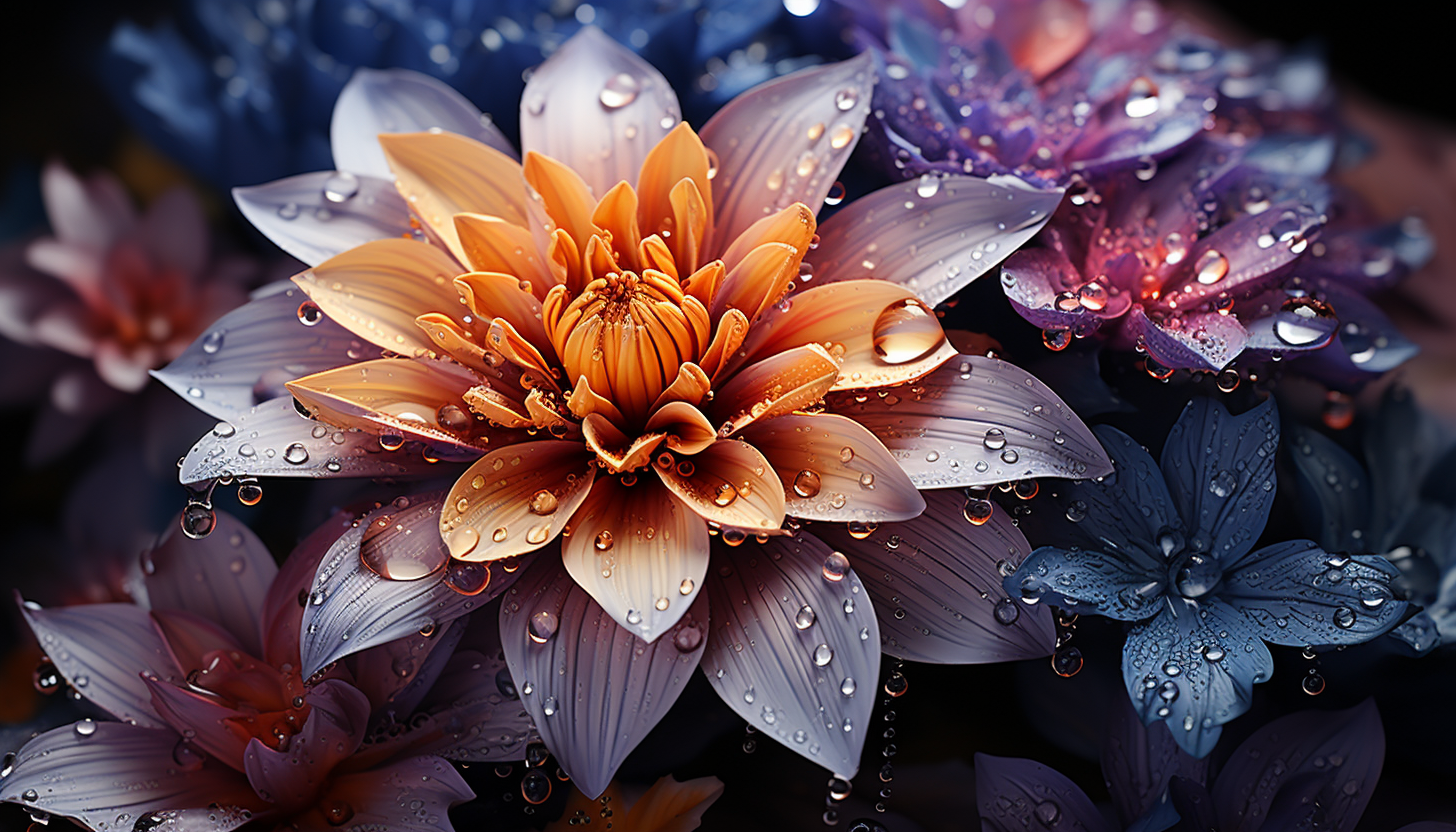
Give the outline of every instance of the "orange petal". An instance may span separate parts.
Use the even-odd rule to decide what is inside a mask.
[[[877,522],[902,521],[918,516],[926,507],[922,496],[892,455],[870,431],[847,417],[830,414],[794,414],[757,422],[744,429],[741,436],[766,456],[786,488],[788,515],[812,520]]]
[[[821,285],[799,292],[786,302],[770,309],[750,332],[739,354],[734,356],[734,365],[758,360],[807,344],[830,344],[829,353],[840,359],[840,373],[833,390],[872,388],[907,382],[929,373],[956,354],[932,312],[907,288],[877,280],[850,280]]]
[[[557,229],[551,232],[547,249],[548,268],[554,281],[559,284],[564,284],[572,297],[578,295],[585,286],[587,282],[580,249],[569,233],[562,229]]]
[[[686,123],[680,123],[650,151],[643,163],[637,187],[641,202],[638,212],[640,227],[650,233],[657,233],[668,228],[676,234],[679,226],[667,222],[675,217],[671,195],[683,179],[692,181],[705,205],[704,222],[706,229],[711,227],[712,186],[709,176],[709,159],[706,149],[697,135]]]
[[[411,208],[463,263],[467,261],[453,218],[456,213],[487,214],[524,227],[527,220],[526,197],[520,164],[494,148],[456,133],[380,134],[379,141],[396,179],[396,186]]]
[[[534,425],[534,419],[524,403],[488,384],[482,384],[469,389],[462,396],[470,409],[494,424],[507,428],[524,428]]]
[[[623,269],[639,271],[638,248],[641,242],[641,235],[637,217],[638,209],[638,197],[632,187],[625,182],[619,182],[600,199],[592,215],[592,221],[594,225],[610,234],[612,248]]]
[[[700,453],[715,441],[717,436],[714,426],[698,408],[685,401],[673,401],[658,409],[648,421],[646,431],[665,434],[664,444],[671,450],[688,455]]]
[[[524,403],[535,427],[549,429],[554,436],[565,436],[576,425],[562,416],[557,407],[556,395],[536,389],[529,392]]]
[[[681,365],[677,377],[659,397],[651,408],[655,411],[672,401],[683,401],[695,407],[700,404],[711,390],[711,381],[703,370],[697,365],[691,362],[687,362]]]
[[[680,279],[681,274],[678,270],[671,250],[666,243],[658,234],[655,233],[643,239],[639,246],[639,261],[643,270],[650,268],[661,272],[675,279]]]
[[[655,477],[644,476],[628,487],[617,477],[597,479],[590,496],[572,517],[562,549],[563,563],[573,579],[595,599],[619,624],[643,640],[652,641],[672,627],[689,607],[704,581],[709,559],[709,536],[705,521],[662,486]]]
[[[543,384],[559,393],[560,389],[556,379],[557,374],[542,355],[531,342],[522,336],[509,322],[502,318],[496,318],[491,321],[486,340],[489,346],[523,370],[522,384],[531,387]]]
[[[776,242],[788,244],[800,252],[807,252],[817,228],[816,221],[812,211],[802,203],[796,203],[773,214],[755,222],[741,233],[723,253],[721,259],[730,271],[754,250],[765,243]]]
[[[665,485],[702,517],[711,521],[757,533],[779,530],[785,516],[785,498],[782,484],[770,465],[758,451],[746,443],[735,440],[720,440],[690,459],[691,467],[654,468]]]
[[[673,213],[672,233],[668,241],[679,273],[689,273],[697,269],[699,254],[708,226],[709,219],[707,205],[695,183],[690,179],[683,179],[671,190],[670,201]]]
[[[565,230],[580,247],[598,231],[591,219],[597,203],[587,185],[575,171],[555,159],[533,152],[527,152],[523,167],[525,179],[540,196],[547,214],[557,229]]]
[[[585,442],[596,454],[599,462],[610,471],[614,473],[634,470],[648,465],[655,450],[663,441],[664,435],[660,433],[643,434],[632,440],[600,413],[591,413],[582,420],[582,431]]]
[[[511,274],[530,283],[534,294],[540,299],[556,281],[539,254],[533,237],[529,230],[496,217],[477,214],[461,213],[454,216],[455,228],[467,261],[475,271]]]
[[[769,242],[755,248],[735,266],[728,270],[714,298],[713,309],[718,318],[730,308],[740,309],[750,321],[755,321],[784,294],[790,281],[798,276],[802,252],[785,243]]]
[[[459,265],[440,249],[422,242],[401,239],[371,241],[342,253],[292,278],[324,313],[368,342],[395,352],[409,354],[429,350],[432,344],[416,323],[417,316],[436,311],[458,321],[465,311],[450,281],[459,271]]]
[[[545,355],[555,355],[542,321],[542,305],[515,275],[495,273],[473,272],[458,276],[454,282],[469,307],[482,320],[500,318],[509,322],[513,328]]]
[[[591,280],[623,271],[618,265],[612,246],[605,236],[598,234],[591,237],[586,244],[585,259],[585,278],[589,284]]]
[[[702,814],[723,794],[724,786],[721,780],[712,776],[679,782],[665,775],[657,781],[632,806],[623,823],[623,828],[641,832],[685,832],[700,827]]]
[[[472,561],[496,560],[536,550],[557,536],[591,490],[595,474],[590,455],[579,442],[532,441],[497,450],[476,461],[460,477],[447,495],[440,517],[440,531],[454,558]]]
[[[489,370],[485,350],[474,341],[470,333],[460,324],[441,313],[427,313],[416,318],[416,323],[439,349],[444,352],[451,358],[481,373],[485,373]]]
[[[730,309],[719,320],[714,337],[698,363],[714,382],[742,344],[749,332],[749,325],[746,315],[737,309]]]
[[[839,374],[839,364],[818,344],[809,344],[774,355],[750,365],[739,371],[716,391],[710,414],[728,435],[759,419],[770,419],[817,403],[831,390]]]
[[[580,419],[584,419],[591,414],[600,414],[616,425],[625,424],[625,418],[618,408],[609,400],[595,393],[585,376],[581,376],[567,400],[567,407]]]
[[[702,266],[683,282],[683,289],[686,294],[696,299],[706,307],[711,303],[726,273],[723,261],[715,260]]]
[[[356,427],[376,434],[391,433],[456,445],[483,447],[489,439],[487,426],[469,415],[464,405],[464,393],[481,382],[474,373],[450,361],[426,359],[378,359],[324,371],[286,383],[290,393],[316,417],[340,427]]]

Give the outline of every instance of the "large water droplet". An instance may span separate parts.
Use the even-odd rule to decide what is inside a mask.
[[[528,635],[531,641],[537,644],[544,644],[552,638],[558,629],[558,620],[555,614],[546,610],[541,610],[532,615],[528,623]]]
[[[1279,340],[1292,346],[1310,346],[1331,337],[1334,328],[1321,322],[1335,319],[1335,313],[1329,305],[1314,298],[1301,296],[1287,299],[1281,305],[1274,324],[1274,333]]]
[[[1218,282],[1228,273],[1229,263],[1226,257],[1217,250],[1209,249],[1200,255],[1194,266],[1195,275],[1198,282],[1203,285],[1211,285]]]
[[[918,360],[940,347],[945,337],[938,320],[918,299],[908,298],[885,308],[876,320],[873,332],[873,346],[876,353],[884,362],[898,365]]]
[[[814,624],[816,620],[816,614],[812,607],[806,604],[799,609],[795,617],[794,622],[797,629],[804,630],[808,628]]]
[[[623,72],[610,77],[599,93],[599,100],[603,107],[609,110],[619,109],[632,103],[636,98],[641,88],[640,82],[631,74]]]
[[[805,469],[798,472],[793,481],[793,490],[796,496],[807,499],[816,496],[821,489],[822,479],[819,473],[810,469]]]
[[[859,95],[857,89],[851,87],[847,87],[837,92],[835,96],[835,104],[837,109],[841,111],[847,111],[853,108],[859,100]]]
[[[1140,76],[1130,84],[1124,106],[1124,111],[1129,118],[1142,118],[1156,113],[1159,109],[1158,88],[1154,82],[1145,76]]]
[[[850,564],[847,557],[841,552],[833,551],[825,558],[822,568],[823,577],[830,582],[839,582],[847,575],[850,569]]]
[[[356,175],[346,171],[339,171],[328,176],[323,183],[323,195],[326,200],[333,203],[342,203],[354,197],[359,191],[360,183]]]

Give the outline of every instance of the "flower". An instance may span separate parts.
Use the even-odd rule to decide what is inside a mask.
[[[1286,715],[1262,726],[1242,742],[1212,778],[1205,763],[1182,754],[1167,733],[1155,725],[1148,728],[1125,706],[1109,721],[1100,759],[1119,822],[1114,826],[1072,780],[1032,760],[975,755],[976,785],[983,827],[991,832],[1067,826],[1092,832],[1126,829],[1153,832],[1172,829],[1222,830],[1353,829],[1372,798],[1385,759],[1385,734],[1373,700],[1351,708],[1332,712],[1307,711]],[[1456,825],[1429,822],[1404,825],[1400,832],[1452,832]]]
[[[1415,350],[1365,296],[1394,283],[1429,257],[1429,239],[1414,221],[1372,229],[1353,220],[1345,200],[1332,207],[1331,185],[1319,178],[1333,157],[1329,140],[1268,139],[1240,145],[1205,138],[1148,176],[1123,178],[1074,190],[1039,238],[1042,245],[1017,252],[1004,263],[1001,286],[1021,316],[1044,329],[1047,345],[1059,350],[1074,337],[1100,333],[1115,348],[1142,348],[1152,360],[1148,370],[1161,378],[1171,369],[1223,370],[1236,360],[1317,354],[1310,371],[1341,385],[1357,384],[1406,360]]]
[[[1446,490],[1448,471],[1444,463],[1456,445],[1450,430],[1418,406],[1408,391],[1392,386],[1364,423],[1361,446],[1364,465],[1331,438],[1307,428],[1296,428],[1290,452],[1299,493],[1313,538],[1329,552],[1379,553],[1400,569],[1399,589],[1423,609],[1390,633],[1420,654],[1456,639],[1456,586],[1447,578],[1456,552],[1456,515]]]
[[[40,182],[52,232],[10,253],[0,273],[0,336],[43,351],[37,363],[49,374],[49,404],[69,418],[96,415],[124,395],[137,393],[148,383],[148,372],[176,358],[197,337],[203,325],[243,300],[243,284],[257,269],[248,259],[214,256],[200,205],[192,194],[181,187],[167,192],[139,216],[118,180],[104,172],[83,180],[57,162],[46,165]],[[88,366],[67,366],[63,355],[83,359]]]
[[[1354,644],[1384,633],[1401,620],[1407,602],[1396,598],[1389,585],[1399,571],[1380,556],[1328,554],[1309,541],[1285,541],[1254,550],[1254,544],[1267,521],[1275,490],[1273,466],[1280,436],[1272,399],[1241,415],[1232,417],[1220,402],[1202,398],[1191,401],[1173,428],[1163,449],[1161,474],[1150,456],[1125,434],[1106,426],[1095,429],[1114,462],[1113,475],[1059,486],[1054,495],[1068,520],[1056,545],[1038,547],[1005,582],[1006,589],[1032,604],[1042,600],[1074,613],[1088,613],[1136,623],[1128,633],[1122,665],[1127,692],[1143,721],[1167,720],[1177,745],[1197,757],[1208,755],[1226,723],[1248,709],[1253,685],[1270,678],[1274,661],[1264,642],[1295,646]]]
[[[138,604],[110,603],[46,609],[27,602],[22,613],[70,688],[117,721],[82,720],[37,736],[7,760],[0,798],[31,810],[73,818],[91,830],[174,827],[207,822],[229,828],[251,821],[281,828],[376,824],[403,829],[450,828],[446,809],[474,796],[447,759],[519,760],[533,734],[525,713],[495,687],[502,666],[495,650],[455,649],[465,634],[464,622],[423,631],[360,631],[365,650],[306,675],[303,662],[319,652],[313,635],[332,633],[331,622],[309,612],[308,591],[316,573],[345,552],[355,564],[370,542],[347,514],[316,530],[279,569],[252,531],[227,515],[219,515],[216,534],[197,542],[174,530],[145,555]],[[357,580],[350,584],[356,603],[408,603],[390,584],[377,591]]]
[[[102,60],[101,80],[133,126],[164,153],[204,179],[225,187],[256,183],[326,166],[329,161],[330,108],[356,68],[404,68],[445,80],[494,117],[509,135],[516,131],[515,109],[528,71],[586,23],[595,23],[663,69],[679,89],[694,91],[686,103],[690,115],[699,120],[749,86],[818,61],[816,54],[835,47],[822,13],[807,21],[796,21],[778,0],[691,3],[642,0],[609,3],[545,2],[506,3],[481,0],[441,5],[423,2],[303,2],[299,0],[196,0],[182,4],[180,21],[165,20],[149,28],[127,21],[114,28]]]
[[[204,404],[252,396],[259,374],[333,356],[332,368],[289,381],[287,395],[261,402],[201,440],[181,466],[184,483],[234,475],[369,476],[417,473],[438,459],[475,459],[441,503],[427,561],[407,546],[370,565],[381,575],[451,584],[451,571],[540,552],[501,607],[503,647],[523,700],[566,770],[587,794],[597,794],[703,659],[713,686],[741,714],[771,724],[778,740],[840,773],[855,770],[872,699],[853,692],[877,674],[880,631],[890,650],[945,661],[981,661],[1042,650],[1051,637],[1045,616],[996,618],[987,586],[1026,548],[1012,525],[969,523],[964,495],[943,490],[1037,476],[1096,476],[1107,463],[1078,418],[1041,383],[1006,363],[950,348],[931,309],[1033,233],[1055,200],[1021,185],[957,177],[893,186],[858,200],[820,227],[813,217],[853,146],[869,107],[872,77],[866,57],[785,76],[733,101],[698,133],[677,122],[677,100],[659,73],[593,28],[582,31],[533,73],[521,106],[526,160],[448,131],[376,136],[385,113],[408,115],[423,130],[437,114],[401,104],[399,76],[358,75],[336,108],[336,161],[348,171],[313,174],[238,192],[239,206],[261,229],[314,267],[295,279],[308,301],[266,299],[214,330],[238,351],[191,352],[159,375],[176,389],[200,385]],[[844,556],[895,565],[912,535],[936,564],[867,591]],[[652,701],[657,707],[596,712],[587,688],[612,701]],[[342,323],[354,341],[314,340],[307,330],[326,321]],[[817,537],[782,528],[786,517],[816,522]],[[600,735],[574,731],[580,720],[621,725]],[[448,122],[480,126],[451,103]],[[366,360],[360,341],[397,357]],[[724,624],[710,629],[707,595]],[[880,596],[892,626],[875,623]],[[299,419],[293,398],[317,421]]]
[[[874,52],[883,68],[869,135],[885,166],[910,177],[933,171],[1015,175],[1038,185],[1063,185],[1074,179],[1110,172],[1153,169],[1156,162],[1202,132],[1217,99],[1216,90],[1223,73],[1223,49],[1153,3],[1142,0],[1097,4],[1073,0],[979,0],[954,6],[928,1],[869,4],[871,10],[858,16],[857,41]]]

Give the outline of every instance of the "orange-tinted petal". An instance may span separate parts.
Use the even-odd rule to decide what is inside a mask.
[[[625,182],[619,182],[600,199],[592,215],[592,223],[610,235],[611,246],[623,270],[639,271],[638,248],[641,242],[641,235],[638,220],[638,197],[632,187]]]
[[[703,370],[696,363],[688,362],[681,366],[677,377],[659,397],[652,409],[656,411],[670,402],[677,401],[687,402],[695,407],[700,404],[711,390],[711,381]]]
[[[486,383],[471,388],[464,393],[462,397],[471,410],[493,423],[506,428],[525,428],[533,425],[534,420],[524,402]]]
[[[755,249],[766,243],[777,242],[788,244],[803,254],[808,251],[816,231],[817,225],[813,212],[802,203],[796,203],[755,222],[733,240],[721,257],[727,269],[732,270]]]
[[[726,270],[723,261],[716,260],[703,265],[683,282],[683,289],[686,294],[696,299],[706,307],[710,304],[726,274]]]
[[[643,239],[639,245],[639,261],[643,270],[650,268],[661,272],[675,279],[681,279],[681,274],[678,270],[671,250],[665,241],[658,234],[654,233]]]
[[[583,418],[582,433],[587,446],[595,452],[600,463],[614,473],[634,470],[648,465],[653,453],[664,438],[663,433],[648,433],[632,438],[625,434],[600,413],[592,413]]]
[[[584,419],[589,415],[594,413],[602,415],[615,425],[625,424],[625,419],[618,408],[609,400],[597,394],[592,388],[586,377],[581,376],[567,400],[567,407],[580,419]]]
[[[706,204],[704,216],[705,226],[711,228],[712,192],[707,151],[695,132],[685,123],[680,123],[650,151],[643,163],[637,182],[640,204],[638,212],[640,227],[650,234],[668,229],[677,234],[677,225],[666,222],[675,216],[670,195],[684,178],[693,182],[700,196]]]
[[[717,436],[714,426],[698,408],[685,401],[672,401],[657,410],[648,421],[646,431],[665,435],[664,444],[670,449],[679,453],[690,455],[696,454],[704,450],[716,440]]]
[[[534,425],[539,428],[550,430],[552,435],[560,437],[569,434],[575,427],[575,423],[568,420],[559,412],[557,394],[544,392],[538,389],[533,389],[527,395],[524,403]]]
[[[749,325],[746,315],[737,309],[730,309],[718,322],[714,336],[698,363],[711,379],[716,380],[740,347],[749,332]]]
[[[735,266],[728,270],[714,299],[713,309],[717,318],[731,308],[740,309],[750,321],[756,320],[784,294],[790,281],[798,276],[802,252],[787,244],[779,242],[769,242],[755,248]]]
[[[498,150],[455,133],[380,134],[379,141],[396,179],[396,186],[411,208],[463,263],[468,259],[461,245],[454,221],[456,213],[487,214],[524,227],[527,220],[526,197],[520,164]]]
[[[484,349],[475,342],[472,336],[463,325],[441,313],[427,313],[416,318],[416,323],[425,333],[437,348],[445,353],[451,358],[481,373],[486,373],[490,369]]]
[[[777,531],[785,518],[785,500],[783,486],[770,465],[758,451],[746,443],[735,440],[720,440],[689,459],[691,466],[653,467],[666,486],[701,516],[710,521],[755,532]]]
[[[524,442],[489,453],[465,471],[450,490],[440,514],[440,531],[453,557],[473,561],[495,560],[536,550],[557,536],[592,488],[595,472],[590,455],[579,442],[553,441]]]
[[[556,229],[551,232],[547,246],[547,264],[553,280],[559,284],[564,284],[572,296],[578,295],[588,282],[581,257],[581,250],[568,232],[563,229]]]
[[[390,239],[369,242],[340,254],[292,278],[325,314],[369,342],[392,351],[405,354],[431,349],[431,342],[415,323],[418,316],[437,311],[458,321],[465,311],[450,281],[459,271],[459,266],[445,252],[428,244],[412,240]]]
[[[932,312],[906,288],[877,280],[852,280],[811,287],[768,311],[751,331],[734,363],[752,362],[807,344],[830,344],[829,352],[840,360],[840,373],[833,390],[880,387],[909,381],[929,373],[956,354]]]
[[[581,248],[597,230],[591,219],[597,203],[587,185],[575,171],[556,160],[538,153],[526,153],[523,169],[526,180],[541,197],[543,207],[555,227],[566,231]]]
[[[817,403],[832,389],[839,374],[839,365],[819,344],[808,344],[766,358],[740,370],[715,392],[710,415],[731,434],[758,419],[770,419]]]
[[[926,505],[918,490],[887,449],[870,431],[848,418],[831,414],[793,414],[753,423],[740,435],[768,458],[786,489],[788,515],[813,520],[879,522],[908,520],[919,515]]]
[[[508,320],[496,318],[491,321],[486,339],[490,348],[496,350],[509,361],[522,369],[522,384],[530,387],[544,385],[560,393],[556,373],[536,347],[516,330]]]
[[[504,319],[542,353],[549,356],[555,354],[542,322],[542,305],[528,287],[522,286],[522,281],[513,275],[496,273],[473,272],[458,276],[454,282],[469,307],[479,319],[486,320],[497,318]]]
[[[654,640],[677,622],[703,585],[709,558],[709,536],[705,522],[652,476],[644,476],[628,487],[617,477],[597,479],[591,494],[572,517],[562,550],[563,563],[570,574],[619,624],[645,641]]]
[[[533,237],[528,229],[499,218],[480,214],[461,213],[454,216],[455,228],[467,262],[476,271],[510,274],[530,283],[532,293],[539,298],[556,282],[540,255]]]
[[[699,252],[709,225],[708,207],[695,183],[689,179],[683,179],[672,189],[670,200],[673,216],[672,233],[668,241],[669,247],[672,251],[679,274],[695,271],[699,262]]]
[[[321,372],[287,383],[288,391],[316,417],[336,426],[359,428],[373,433],[406,435],[449,444],[482,447],[488,441],[486,425],[471,418],[465,410],[463,395],[481,381],[474,373],[450,361],[426,359],[377,359]]]

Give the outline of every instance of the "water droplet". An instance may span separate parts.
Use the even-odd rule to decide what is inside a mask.
[[[795,617],[794,622],[797,629],[804,630],[808,628],[814,624],[816,620],[816,615],[812,607],[806,604],[800,608]]]
[[[1037,819],[1044,825],[1049,827],[1058,823],[1061,818],[1061,814],[1060,807],[1053,801],[1047,800],[1036,804],[1033,811]]]
[[[908,298],[884,308],[875,322],[873,333],[873,349],[884,363],[900,365],[921,359],[937,349],[944,343],[945,337],[940,325],[934,314],[917,299]]]
[[[594,542],[594,548],[598,551],[609,551],[614,545],[614,538],[612,533],[608,530],[603,530],[596,535]]]
[[[451,556],[455,558],[464,558],[473,552],[478,546],[480,542],[480,535],[473,527],[460,527],[451,532],[445,540]]]
[[[180,523],[183,532],[189,539],[201,539],[207,537],[212,531],[216,524],[216,516],[210,505],[203,503],[191,503],[184,508],[182,513]]]
[[[993,613],[998,623],[1005,625],[1009,625],[1013,624],[1018,620],[1020,612],[1020,605],[1015,601],[1010,598],[1003,598],[995,604]]]
[[[1217,377],[1217,385],[1220,391],[1226,393],[1230,393],[1237,389],[1241,380],[1240,372],[1232,368],[1228,368],[1221,371]]]
[[[558,620],[555,614],[546,610],[541,610],[532,615],[528,623],[528,635],[531,641],[537,644],[544,644],[553,637],[558,627]]]
[[[444,582],[449,588],[458,594],[468,596],[478,595],[489,586],[492,577],[488,563],[450,559],[446,566]]]
[[[1158,97],[1158,87],[1153,81],[1144,76],[1140,76],[1130,84],[1124,106],[1124,111],[1129,118],[1142,118],[1156,113],[1160,105]]]
[[[300,207],[295,203],[289,202],[280,206],[277,210],[277,214],[281,219],[290,220],[297,218],[300,212]]]
[[[985,433],[983,441],[984,446],[990,450],[999,450],[1005,447],[1006,441],[1004,433],[1001,429],[995,428],[990,428]]]
[[[824,667],[830,662],[833,656],[833,650],[826,644],[822,643],[815,647],[812,656],[814,664],[819,667]]]
[[[981,526],[990,520],[994,512],[994,507],[990,500],[983,499],[969,499],[963,509],[963,515],[972,525]]]
[[[1275,317],[1274,333],[1279,340],[1292,346],[1309,346],[1330,338],[1333,333],[1332,327],[1319,321],[1331,321],[1336,317],[1333,309],[1322,301],[1305,296],[1290,298],[1284,301]]]
[[[246,481],[239,484],[237,495],[239,502],[247,506],[254,506],[261,502],[263,495],[263,490],[257,482],[253,481]]]
[[[1324,690],[1326,685],[1325,680],[1319,673],[1313,671],[1301,680],[1301,687],[1306,694],[1313,696],[1319,695]]]
[[[1236,490],[1238,483],[1238,476],[1233,472],[1226,469],[1215,474],[1211,479],[1208,486],[1209,492],[1220,498],[1227,498]]]
[[[810,469],[805,469],[798,472],[793,481],[793,491],[798,497],[807,499],[816,496],[820,491],[822,480],[818,472]]]
[[[825,558],[822,568],[822,575],[828,581],[837,583],[847,575],[850,569],[849,559],[841,552],[833,551]]]
[[[436,420],[441,427],[454,432],[461,433],[468,431],[473,423],[473,418],[457,405],[451,404],[446,404],[437,409]]]
[[[283,457],[286,462],[293,465],[301,465],[307,462],[309,458],[308,452],[304,445],[300,443],[291,443],[284,451]]]
[[[1084,661],[1081,651],[1076,647],[1066,647],[1054,652],[1052,659],[1052,668],[1057,675],[1067,678],[1075,675],[1082,669]]]
[[[357,195],[361,184],[355,174],[345,171],[339,171],[331,174],[326,178],[323,184],[323,195],[326,200],[333,203],[343,203]]]
[[[223,330],[215,330],[210,332],[202,339],[201,346],[204,353],[210,355],[214,355],[218,353],[224,344],[225,334]]]
[[[937,174],[928,173],[921,176],[918,182],[916,190],[917,195],[927,199],[935,196],[938,192],[940,188],[940,178]]]
[[[837,109],[841,111],[847,111],[853,108],[858,102],[859,98],[858,92],[855,88],[847,87],[837,92],[835,96],[835,104]]]
[[[554,513],[558,507],[558,499],[552,492],[544,489],[536,492],[528,503],[528,509],[535,515],[542,516]]]
[[[94,735],[97,729],[96,723],[91,719],[87,718],[79,721],[74,724],[74,731],[77,736],[84,738]]]
[[[552,784],[548,775],[538,770],[528,771],[522,779],[520,788],[523,799],[531,805],[538,805],[545,802],[550,796],[552,791]]]
[[[629,73],[622,72],[610,77],[599,93],[599,100],[603,107],[609,110],[614,110],[631,104],[636,98],[641,88],[639,80]]]
[[[1209,249],[1201,254],[1194,265],[1196,280],[1203,285],[1211,285],[1218,282],[1228,273],[1229,263],[1226,257],[1220,251]]]
[[[898,698],[904,695],[908,690],[908,681],[901,671],[893,671],[886,679],[884,686],[885,693],[893,698]]]
[[[1042,330],[1042,340],[1045,347],[1054,352],[1059,352],[1067,348],[1072,342],[1074,337],[1070,330],[1058,328],[1050,328]]]
[[[323,320],[323,313],[320,307],[315,303],[311,301],[304,301],[297,309],[296,314],[299,321],[307,326],[315,326]]]
[[[1351,608],[1342,606],[1337,608],[1333,614],[1333,621],[1338,628],[1345,629],[1349,629],[1355,625],[1356,621],[1356,614]]]

